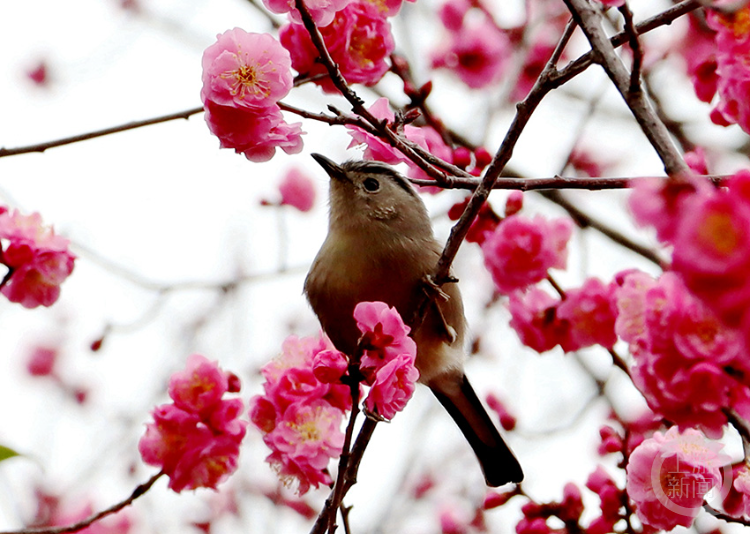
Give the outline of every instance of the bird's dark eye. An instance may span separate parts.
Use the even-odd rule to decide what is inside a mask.
[[[372,177],[364,179],[363,184],[364,188],[369,192],[377,192],[380,188],[380,184],[378,180]]]

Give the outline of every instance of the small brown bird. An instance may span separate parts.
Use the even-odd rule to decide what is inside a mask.
[[[357,303],[364,301],[381,301],[395,307],[405,320],[413,316],[429,275],[435,269],[442,247],[435,239],[425,206],[407,179],[385,164],[371,161],[337,164],[320,154],[311,154],[330,176],[330,207],[328,235],[312,265],[305,282],[305,293],[324,330],[338,350],[350,355],[355,352],[360,334],[352,314]],[[442,287],[448,299],[436,299],[430,305],[421,325],[411,332],[417,346],[416,366],[420,373],[420,382],[428,386],[456,422],[479,459],[487,485],[494,487],[510,482],[519,482],[524,478],[521,466],[500,435],[463,372],[465,324],[462,300],[456,283]]]

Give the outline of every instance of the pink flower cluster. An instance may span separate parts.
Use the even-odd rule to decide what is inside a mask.
[[[750,283],[746,275],[750,267],[750,171],[741,170],[728,180],[726,187],[715,188],[708,183],[697,180],[643,180],[636,183],[630,199],[630,206],[637,222],[654,226],[660,239],[673,247],[672,270],[680,276],[690,291],[699,297],[724,323],[745,333],[745,345],[750,347]]]
[[[750,388],[737,377],[748,376],[748,365],[745,361],[742,339],[737,332],[724,326],[706,306],[686,289],[679,276],[669,271],[656,280],[642,272],[632,271],[618,275],[617,305],[619,312],[615,326],[619,337],[628,342],[636,364],[631,371],[634,382],[654,411],[683,427],[698,426],[711,436],[721,436],[723,425],[727,422],[725,410],[730,407],[743,417],[750,416]]]
[[[706,14],[707,27],[696,16],[691,16],[688,31],[679,49],[686,58],[688,74],[691,78],[697,95],[700,100],[710,103],[718,93],[719,99],[711,114],[711,118],[714,123],[725,126],[736,123],[746,132],[750,132],[750,106],[747,95],[750,90],[750,66],[742,59],[750,53],[750,7],[746,6],[740,9],[723,11],[709,9]]]
[[[263,367],[264,394],[251,398],[250,418],[254,425],[264,433],[264,441],[272,452],[266,459],[286,482],[297,481],[300,495],[312,488],[333,482],[327,468],[330,459],[340,456],[344,440],[341,426],[345,413],[351,409],[351,387],[348,383],[348,358],[334,348],[327,338],[299,338],[291,336],[284,341],[281,355]],[[404,407],[412,395],[419,374],[415,367],[416,345],[408,335],[409,329],[403,322],[396,310],[381,302],[362,302],[355,307],[354,317],[362,334],[363,352],[360,363],[360,371],[370,389],[365,401],[366,409],[388,420]]]
[[[388,12],[381,9],[380,3],[354,0],[336,13],[330,22],[319,28],[327,49],[347,82],[373,85],[378,82],[389,69],[388,58],[394,49],[395,44],[387,18]],[[308,32],[302,24],[295,21],[281,28],[280,33],[281,44],[291,53],[291,66],[304,77],[315,77],[314,82],[327,92],[338,92],[328,76],[327,71],[318,58],[320,54],[313,44]]]
[[[8,271],[0,284],[0,292],[12,302],[18,303],[27,308],[34,308],[40,306],[51,306],[60,297],[60,286],[73,271],[75,257],[68,249],[69,242],[66,238],[56,235],[51,227],[43,226],[40,214],[23,215],[17,210],[10,211],[4,207],[0,207],[0,238],[2,245],[0,252],[0,262],[7,267]]]
[[[189,356],[185,370],[174,374],[169,381],[168,391],[173,403],[159,405],[152,411],[153,422],[147,424],[146,432],[139,442],[138,448],[145,463],[161,468],[170,478],[169,487],[176,492],[203,487],[214,488],[237,469],[240,444],[245,435],[247,422],[239,419],[243,409],[243,402],[238,399],[224,399],[225,393],[237,393],[240,388],[239,380],[235,375],[222,371],[215,363],[198,354]]]
[[[537,216],[532,219],[517,214],[505,218],[491,235],[487,236],[482,245],[485,263],[492,276],[498,291],[507,294],[515,290],[524,289],[533,284],[545,279],[550,268],[565,268],[567,259],[567,244],[572,232],[572,222],[568,219],[557,219],[549,221],[541,216]]]
[[[449,0],[440,10],[440,17],[448,32],[448,39],[433,53],[432,62],[433,68],[445,68],[455,73],[464,84],[473,89],[480,89],[498,81],[505,72],[512,55],[512,44],[507,32],[497,26],[484,9],[479,8],[480,2],[474,3],[467,0]],[[471,16],[467,16],[471,10]]]
[[[202,60],[203,68],[201,98],[204,105],[206,121],[211,132],[219,138],[222,148],[230,148],[256,162],[266,161],[272,158],[277,147],[290,154],[301,152],[302,146],[300,123],[286,124],[277,102],[288,94],[292,86],[291,60],[287,51],[269,34],[248,33],[238,27],[217,36],[217,42],[207,48],[204,52]]]
[[[327,338],[299,338],[291,336],[284,341],[281,354],[263,367],[261,371],[265,379],[264,394],[253,397],[250,402],[250,420],[264,435],[263,440],[272,452],[266,459],[277,471],[282,480],[289,483],[296,480],[300,494],[306,493],[310,488],[332,483],[327,467],[330,460],[340,455],[344,440],[341,425],[345,412],[351,409],[350,389],[339,381],[346,368],[344,365],[337,377],[335,370],[327,374],[322,370],[332,366],[324,364],[329,361],[339,362],[343,359]]]
[[[627,493],[636,506],[636,513],[642,522],[656,529],[670,530],[679,525],[689,527],[702,507],[704,497],[711,489],[722,481],[721,467],[729,460],[719,452],[724,445],[707,440],[703,434],[693,429],[687,429],[681,433],[677,427],[672,427],[664,434],[658,432],[638,446],[630,456],[627,468]]]
[[[597,278],[588,278],[581,287],[567,290],[564,299],[555,299],[539,287],[533,287],[525,292],[519,291],[513,292],[510,297],[509,307],[512,317],[510,325],[515,329],[523,343],[538,352],[545,352],[559,344],[564,351],[568,352],[599,344],[606,348],[612,348],[617,340],[614,327],[617,314],[614,295],[614,284],[605,284]]]
[[[408,336],[410,329],[404,323],[397,310],[382,302],[361,302],[355,307],[354,317],[362,334],[361,342],[365,349],[360,364],[360,369],[370,390],[365,402],[367,409],[385,419],[392,419],[397,412],[402,410],[413,394],[419,373],[414,364],[416,357],[416,345],[412,338]]]

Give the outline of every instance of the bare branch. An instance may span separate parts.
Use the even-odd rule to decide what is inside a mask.
[[[68,526],[44,528],[34,528],[15,531],[10,531],[0,532],[0,534],[66,534],[76,532],[90,526],[97,521],[114,514],[120,511],[141,496],[145,494],[164,473],[160,472],[153,476],[146,482],[137,486],[130,496],[126,499],[108,508],[81,521]]]

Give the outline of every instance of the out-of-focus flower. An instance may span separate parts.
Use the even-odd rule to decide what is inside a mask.
[[[566,326],[560,323],[556,317],[556,308],[560,301],[554,298],[538,287],[531,287],[527,292],[516,291],[510,294],[509,309],[512,317],[510,325],[517,333],[523,344],[541,353],[550,350],[562,342],[566,334]]]
[[[482,245],[486,266],[492,275],[496,288],[503,293],[509,293],[518,289],[523,289],[546,278],[549,268],[565,268],[567,257],[567,244],[572,232],[572,222],[567,219],[557,219],[549,221],[539,215],[531,219],[516,214],[503,220],[493,233],[489,235]]]
[[[306,212],[311,210],[315,201],[315,188],[311,179],[304,173],[298,169],[294,168],[287,172],[279,187],[282,199],[280,204],[292,206],[302,212]]]
[[[484,19],[482,21],[463,24],[458,30],[450,32],[444,46],[433,54],[432,63],[433,68],[443,68],[453,71],[469,88],[480,89],[498,81],[505,71],[511,56],[512,49],[510,41],[507,35],[496,27],[491,21]]]
[[[562,348],[567,352],[597,344],[607,348],[612,348],[617,340],[615,332],[615,323],[617,312],[614,295],[615,285],[605,285],[601,280],[592,277],[587,279],[581,288],[567,289],[565,299],[557,306],[556,319],[569,323],[568,335],[563,339]]]
[[[58,356],[58,351],[54,348],[43,346],[37,346],[32,349],[27,362],[27,370],[30,375],[39,377],[52,375]]]

